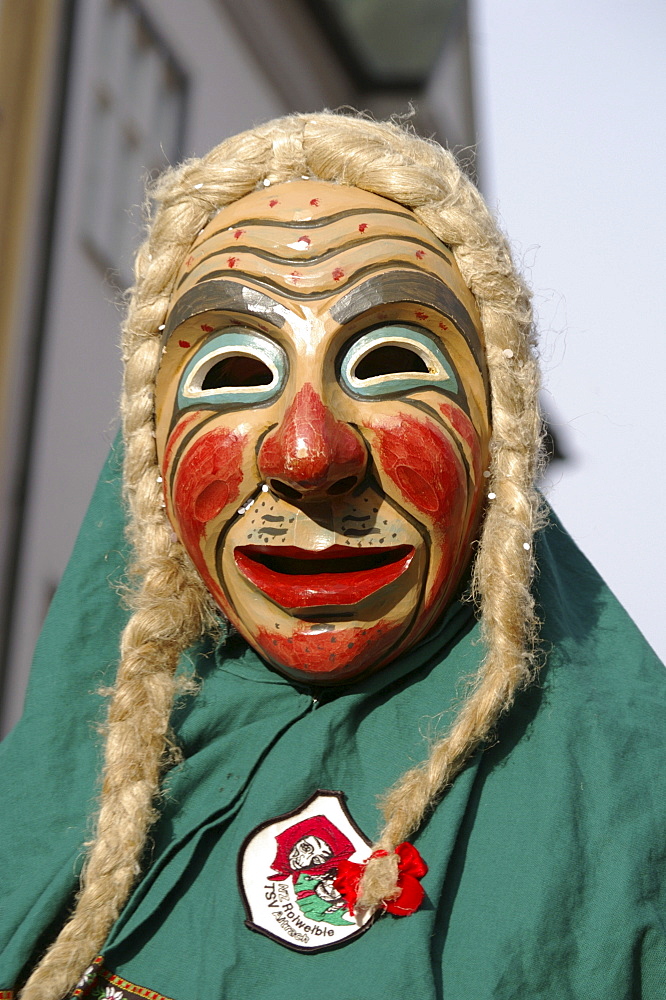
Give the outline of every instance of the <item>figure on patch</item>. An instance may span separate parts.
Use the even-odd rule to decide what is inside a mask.
[[[165,173],[151,185],[154,213],[138,258],[124,327],[123,484],[112,452],[38,649],[25,717],[1,749],[0,794],[10,826],[0,914],[0,999],[52,1000],[81,995],[187,1000],[365,997],[495,1000],[663,996],[664,824],[664,673],[648,646],[538,494],[542,429],[531,299],[504,237],[481,195],[450,152],[396,124],[325,113],[291,116],[258,126]],[[130,593],[129,615],[119,600],[119,578]]]
[[[279,874],[268,875],[269,880],[279,881],[289,878],[293,881],[297,903],[303,913],[311,920],[340,924],[353,922],[347,916],[348,907],[345,900],[333,884],[338,872],[339,861],[350,859],[356,848],[349,840],[327,817],[320,815],[296,823],[275,837],[277,851],[271,868]]]

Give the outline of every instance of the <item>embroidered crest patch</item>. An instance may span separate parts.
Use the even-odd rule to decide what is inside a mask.
[[[247,914],[246,926],[294,950],[314,952],[341,944],[365,931],[373,918],[367,915],[351,915],[348,904],[334,886],[340,860],[350,860],[360,863],[366,861],[371,844],[358,828],[347,811],[343,793],[319,790],[292,813],[272,819],[260,825],[246,838],[239,855],[238,871],[240,888]]]

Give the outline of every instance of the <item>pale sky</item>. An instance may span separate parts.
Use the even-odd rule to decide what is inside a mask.
[[[666,202],[664,198],[666,146],[666,4],[661,0],[556,0],[472,0],[472,49],[475,65],[480,171],[484,191],[498,212],[533,289],[541,333],[547,404],[557,421],[571,460],[566,468],[552,470],[548,495],[563,522],[664,659],[666,655],[666,610],[663,596],[665,541],[663,502],[666,491],[666,451],[663,438],[664,374],[666,367],[666,322],[660,304],[665,284]]]

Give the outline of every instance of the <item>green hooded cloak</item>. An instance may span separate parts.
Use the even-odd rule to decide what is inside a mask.
[[[319,788],[341,791],[354,822],[370,840],[378,833],[377,797],[426,753],[425,740],[444,733],[483,654],[471,605],[456,602],[426,640],[380,672],[346,688],[324,689],[295,684],[272,671],[237,635],[216,647],[205,641],[185,658],[200,679],[200,693],[179,699],[172,719],[185,759],[167,775],[161,818],[151,833],[143,874],[103,949],[103,962],[87,977],[83,995],[116,999],[138,996],[176,1000],[248,1000],[408,998],[412,1000],[625,1000],[666,996],[664,720],[666,676],[655,655],[555,517],[537,539],[538,593],[546,667],[499,725],[495,743],[471,761],[413,840],[428,866],[423,904],[412,917],[381,916],[366,932],[333,949],[306,955],[249,929],[237,878],[238,851],[256,826],[297,809]],[[118,453],[108,460],[37,648],[23,719],[1,747],[2,807],[0,941],[0,990],[16,988],[59,929],[75,890],[98,788],[104,699],[98,690],[113,681],[120,632],[127,618],[115,588],[125,565]]]

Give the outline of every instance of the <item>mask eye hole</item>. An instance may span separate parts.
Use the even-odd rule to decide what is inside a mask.
[[[423,358],[414,351],[396,344],[386,344],[378,347],[364,355],[354,368],[353,376],[360,381],[385,375],[415,373],[429,373],[430,369]]]
[[[177,403],[180,410],[194,406],[237,408],[259,405],[277,398],[284,388],[289,368],[288,359],[283,349],[274,340],[246,328],[227,327],[205,340],[186,364],[179,385]]]
[[[201,383],[201,390],[219,390],[231,388],[240,388],[271,385],[274,377],[273,373],[267,365],[256,357],[241,355],[230,355],[220,359],[208,369]]]
[[[396,322],[374,327],[342,347],[337,361],[340,383],[345,390],[363,399],[370,399],[425,390],[430,387],[452,394],[458,393],[458,382],[444,343],[428,330],[414,325]]]

